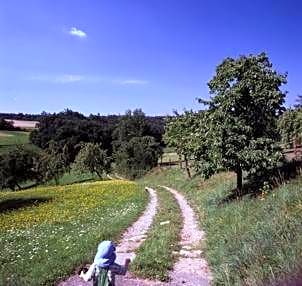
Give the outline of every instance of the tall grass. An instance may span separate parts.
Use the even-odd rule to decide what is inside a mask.
[[[185,194],[195,208],[202,226],[206,232],[205,254],[214,275],[214,285],[269,285],[286,276],[295,276],[301,262],[302,252],[302,178],[298,178],[271,191],[254,198],[246,196],[239,200],[223,203],[223,199],[227,197],[235,185],[235,176],[230,173],[223,173],[213,176],[210,180],[204,181],[197,177],[190,181],[177,169],[162,171],[158,170],[147,178],[159,184],[166,184],[174,187]]]

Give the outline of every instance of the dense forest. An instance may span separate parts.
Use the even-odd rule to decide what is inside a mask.
[[[30,132],[30,142],[38,148],[28,148],[20,145],[9,151],[0,155],[0,187],[13,189],[20,188],[20,182],[32,180],[38,183],[44,183],[52,179],[57,180],[65,173],[73,169],[82,172],[89,172],[97,174],[101,178],[112,170],[128,178],[135,178],[142,175],[156,165],[164,145],[162,137],[164,132],[164,117],[148,117],[139,109],[132,111],[128,111],[123,115],[111,115],[107,116],[95,115],[85,116],[80,113],[68,109],[60,113],[48,114],[44,113],[37,117],[29,115],[14,117],[20,119],[39,119],[38,128]],[[11,128],[10,123],[6,126]]]

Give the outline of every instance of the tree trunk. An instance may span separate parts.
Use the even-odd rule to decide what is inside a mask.
[[[179,166],[181,170],[182,168],[182,158],[181,154],[178,155],[179,161]]]
[[[185,164],[185,168],[189,179],[190,178],[191,180],[191,175],[188,163],[188,160],[186,154],[184,157]]]
[[[22,189],[20,185],[17,183],[16,182],[16,187],[17,185],[19,191],[20,190]]]
[[[102,178],[102,173],[101,173],[97,170],[95,168],[95,172],[99,178]]]
[[[241,193],[243,185],[242,169],[239,165],[237,168],[236,175],[237,173],[237,190],[239,194]]]

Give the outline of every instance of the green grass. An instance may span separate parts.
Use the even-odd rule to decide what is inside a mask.
[[[294,276],[301,265],[302,251],[302,178],[297,179],[272,191],[256,198],[246,197],[241,200],[237,200],[225,204],[221,204],[222,199],[226,197],[235,185],[235,176],[230,173],[221,173],[206,181],[196,178],[190,181],[177,168],[163,171],[158,170],[148,176],[148,180],[156,183],[169,185],[184,193],[194,207],[199,217],[200,223],[206,232],[207,238],[205,248],[205,254],[214,275],[214,285],[269,285],[273,282],[286,276]]]
[[[18,192],[0,193],[0,285],[53,285],[58,281],[70,275],[75,268],[83,262],[91,262],[96,250],[96,246],[101,240],[108,239],[116,241],[120,238],[121,233],[138,217],[145,207],[147,200],[147,194],[136,184],[125,181],[108,181],[102,182],[88,183],[57,187],[44,187]]]
[[[179,244],[178,246],[179,237],[182,225],[182,220],[179,205],[171,193],[158,187],[157,191],[159,202],[158,210],[151,228],[148,233],[148,237],[139,249],[136,257],[134,261],[131,265],[131,270],[138,276],[143,278],[158,279],[156,280],[167,281],[168,279],[168,271],[172,269],[174,262],[176,258],[173,252],[179,250]],[[161,222],[168,222],[170,223],[161,225]]]
[[[4,131],[0,130],[0,153],[6,152],[9,151],[17,145],[23,145],[29,148],[39,148],[31,144],[29,140],[29,136],[30,132],[18,131]]]
[[[47,186],[63,186],[77,183],[90,182],[94,182],[98,181],[107,180],[106,176],[105,178],[101,180],[97,175],[89,173],[90,172],[83,173],[79,173],[73,170],[69,172],[64,173],[62,177],[58,179],[58,183],[53,179],[49,181],[44,184],[40,185],[40,187]],[[37,184],[33,181],[24,181],[26,182],[19,183],[19,184],[23,190],[33,187],[37,187]],[[11,189],[7,188],[5,189],[0,190],[0,192],[11,192]]]
[[[25,144],[29,143],[29,132],[17,131],[1,131],[0,129],[0,145],[10,145]]]
[[[101,179],[96,175],[88,172],[84,173],[80,173],[73,170],[69,171],[71,172],[67,172],[59,179],[58,184],[59,185],[66,185],[83,182],[97,181]],[[56,185],[55,179],[50,181],[45,184],[50,185]]]

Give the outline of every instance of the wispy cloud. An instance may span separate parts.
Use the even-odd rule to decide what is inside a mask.
[[[80,75],[70,74],[66,74],[56,77],[54,81],[60,83],[69,83],[83,81],[85,79],[84,76]]]
[[[149,83],[149,82],[145,80],[133,79],[125,79],[127,80],[123,80],[115,81],[115,82],[122,85],[144,85]]]
[[[29,80],[45,82],[56,83],[63,83],[61,84],[77,82],[82,81],[84,80],[84,76],[75,74],[64,74],[60,75],[35,75],[28,78]]]
[[[83,31],[75,27],[71,27],[73,28],[70,28],[69,33],[70,35],[81,38],[86,38],[87,36],[87,34]]]
[[[140,85],[145,85],[150,83],[146,80],[136,79],[129,79],[106,77],[98,75],[93,75],[71,74],[43,74],[39,75],[34,75],[25,79],[35,81],[46,82],[56,84],[64,84],[75,83],[79,82],[87,84],[102,84],[131,86]]]

